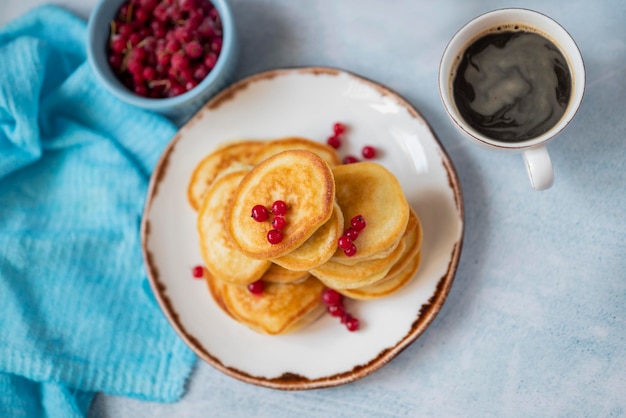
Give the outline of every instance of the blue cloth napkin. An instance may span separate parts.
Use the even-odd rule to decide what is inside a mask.
[[[139,226],[150,173],[164,147],[175,132],[175,126],[163,118],[121,103],[98,84],[85,59],[86,23],[59,7],[43,6],[0,28],[0,417],[61,417],[84,416],[95,392],[168,402],[180,399],[196,357],[177,336],[142,286],[145,276],[139,234]]]

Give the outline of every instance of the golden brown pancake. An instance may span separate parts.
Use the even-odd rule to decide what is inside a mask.
[[[286,269],[298,271],[306,271],[324,264],[335,252],[337,245],[337,240],[343,232],[343,217],[340,206],[335,202],[333,214],[330,219],[323,225],[305,242],[294,250],[283,256],[272,259],[273,262],[280,265]]]
[[[263,147],[259,150],[254,163],[258,163],[278,153],[289,150],[304,150],[312,152],[318,155],[332,167],[341,163],[339,156],[336,150],[328,145],[308,139],[299,137],[288,137],[265,142]]]
[[[276,264],[272,263],[270,267],[264,274],[261,279],[266,282],[281,283],[296,283],[307,279],[311,274],[307,271],[298,271],[288,270]]]
[[[328,164],[316,154],[301,150],[293,150],[279,153],[258,164],[243,178],[233,198],[227,221],[228,229],[231,236],[242,252],[253,258],[262,259],[276,258],[285,255],[301,245],[314,234],[316,230],[329,220],[333,212],[335,197],[335,184],[332,172]],[[274,244],[268,242],[267,233],[271,228],[271,222],[257,222],[251,216],[251,209],[256,205],[263,205],[269,209],[276,200],[282,200],[287,204],[286,225],[282,231],[283,237],[281,242]]]
[[[413,209],[411,207],[409,220],[405,234],[403,238],[405,240],[406,246],[405,250],[401,258],[395,263],[386,276],[381,282],[392,278],[410,264],[420,251],[423,237],[423,232],[419,218]]]
[[[188,185],[187,194],[188,200],[193,209],[198,210],[202,201],[202,197],[208,187],[217,177],[222,171],[226,169],[234,163],[253,164],[257,154],[263,145],[263,142],[246,140],[228,143],[212,152],[197,164],[193,172]]]
[[[414,277],[418,270],[421,263],[421,253],[418,253],[415,257],[409,258],[409,262],[403,269],[396,273],[394,277],[390,279],[385,279],[371,285],[354,289],[337,289],[337,291],[345,296],[355,299],[362,300],[367,300],[376,299],[388,296],[398,291],[410,282]]]
[[[360,215],[364,217],[367,226],[359,234],[356,244],[358,250],[355,256],[347,257],[341,249],[337,249],[330,261],[354,264],[361,260],[388,256],[391,248],[398,243],[405,231],[409,216],[409,207],[400,184],[394,175],[380,164],[369,162],[360,162],[333,167],[336,186],[336,197],[344,215],[344,225],[348,226],[353,216]]]
[[[211,294],[222,310],[234,319],[259,333],[272,335],[285,334],[296,330],[316,320],[326,310],[321,298],[324,287],[319,281],[312,277],[300,283],[279,284],[275,283],[266,283],[262,295],[255,295],[248,291],[246,286],[230,284],[216,279],[207,273],[205,277],[209,287]]]
[[[243,254],[231,240],[224,222],[229,205],[231,199],[248,170],[227,174],[217,179],[208,189],[198,213],[197,226],[199,237],[201,254],[207,269],[212,275],[222,280],[238,284],[247,284],[255,281],[260,278],[271,265],[271,261],[254,259]]]
[[[383,279],[396,262],[398,261],[404,252],[406,244],[403,239],[395,250],[385,258],[369,260],[364,261],[353,266],[348,266],[337,262],[329,261],[319,267],[310,270],[311,274],[315,276],[327,286],[336,289],[346,289],[357,288],[369,285]]]

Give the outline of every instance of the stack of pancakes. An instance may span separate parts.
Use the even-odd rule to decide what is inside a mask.
[[[422,231],[418,215],[410,208],[396,177],[381,165],[369,161],[342,165],[337,152],[329,146],[303,138],[285,138],[268,141],[238,141],[222,146],[204,158],[196,167],[190,180],[187,193],[189,202],[198,213],[197,224],[201,252],[206,268],[205,277],[213,298],[225,313],[254,330],[266,334],[283,334],[299,328],[317,319],[325,309],[321,296],[325,287],[334,289],[348,297],[363,300],[384,297],[398,290],[410,281],[419,267]],[[270,221],[260,223],[251,217],[251,208],[259,204],[269,208],[277,199],[286,202],[288,207],[282,241],[271,245],[266,234],[272,227]],[[356,255],[348,256],[337,245],[337,240],[350,226],[351,219],[359,214],[365,219],[366,225],[354,242],[357,248]],[[254,295],[246,286],[259,280],[265,282],[263,295]]]

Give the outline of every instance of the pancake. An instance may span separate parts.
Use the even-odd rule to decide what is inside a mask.
[[[229,143],[213,151],[197,164],[188,183],[187,193],[188,201],[194,210],[198,210],[201,204],[203,195],[209,186],[217,177],[222,171],[226,169],[234,163],[240,163],[248,165],[253,164],[257,154],[263,145],[263,143],[258,141],[243,140]]]
[[[394,175],[380,164],[369,162],[357,162],[357,163],[335,166],[333,170],[336,186],[336,198],[343,211],[345,226],[349,225],[352,218],[357,215],[362,215],[366,222],[366,227],[359,234],[356,244],[358,251],[353,257],[347,257],[341,249],[337,249],[330,261],[354,264],[361,260],[388,257],[391,248],[397,244],[404,233],[409,219],[409,207],[400,184]]]
[[[242,252],[252,258],[263,259],[277,258],[290,252],[301,245],[329,220],[333,212],[335,200],[335,184],[332,171],[327,163],[317,155],[309,151],[293,150],[279,153],[258,164],[243,178],[233,198],[227,218],[227,225],[231,236]],[[286,225],[282,231],[283,237],[281,242],[274,244],[268,242],[267,233],[271,228],[271,222],[257,222],[251,216],[251,209],[258,204],[270,208],[276,200],[282,200],[287,204]]]
[[[307,279],[310,275],[308,271],[298,271],[288,270],[276,264],[272,263],[270,267],[264,274],[261,279],[266,282],[281,283],[296,283]]]
[[[421,263],[421,252],[409,259],[409,263],[407,264],[390,279],[385,279],[371,285],[354,289],[337,289],[338,292],[349,298],[360,300],[369,300],[376,299],[388,296],[398,291],[410,282],[414,277],[418,270]]]
[[[337,244],[337,240],[343,231],[343,215],[341,209],[337,203],[335,203],[333,213],[330,219],[323,225],[306,241],[300,246],[286,255],[272,259],[273,262],[289,270],[302,271],[307,271],[323,264],[330,259],[335,252]]]
[[[319,281],[312,277],[300,283],[290,284],[265,283],[265,287],[262,295],[255,295],[249,292],[245,286],[231,284],[218,280],[209,274],[205,275],[211,294],[220,308],[232,318],[259,333],[273,335],[286,334],[294,331],[316,320],[326,309],[321,298],[324,287]]]
[[[242,180],[248,171],[246,170],[227,174],[217,179],[208,189],[198,213],[197,226],[199,237],[201,255],[207,269],[211,274],[221,280],[238,284],[247,284],[258,280],[271,265],[271,261],[253,259],[243,254],[230,239],[224,220],[229,207],[229,203]]]
[[[353,266],[347,266],[343,264],[330,261],[314,269],[310,269],[310,273],[321,281],[327,286],[334,289],[348,289],[357,288],[369,285],[381,280],[385,277],[396,262],[400,259],[404,252],[406,244],[403,239],[395,250],[385,258],[379,259],[367,260]]]
[[[331,167],[341,164],[340,158],[336,150],[328,145],[308,139],[299,137],[289,137],[267,141],[264,144],[258,152],[255,159],[255,163],[259,163],[267,158],[283,151],[292,150],[305,150],[315,153],[328,163]]]
[[[423,232],[419,218],[413,209],[411,207],[409,220],[404,237],[406,245],[405,251],[402,256],[393,266],[385,278],[381,280],[381,282],[392,278],[410,264],[420,251],[423,238]]]

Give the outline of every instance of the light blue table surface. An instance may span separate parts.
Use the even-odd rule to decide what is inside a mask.
[[[91,407],[90,417],[318,417],[371,416],[382,417],[609,417],[626,416],[626,147],[626,0],[517,1],[383,0],[232,0],[242,46],[237,79],[271,68],[312,65],[339,67],[385,84],[412,102],[428,121],[452,159],[461,181],[465,207],[465,239],[457,274],[446,304],[427,331],[389,364],[364,379],[339,387],[299,392],[285,392],[254,386],[235,380],[200,362],[192,374],[186,396],[176,404],[161,404],[99,394]],[[468,142],[455,130],[440,101],[437,86],[437,69],[445,44],[462,24],[485,11],[508,6],[531,8],[555,18],[572,34],[582,52],[587,72],[586,94],[578,115],[562,135],[549,144],[555,170],[554,188],[543,192],[532,191],[520,155],[491,152]],[[89,6],[77,1],[58,2],[85,14],[90,10]],[[14,14],[28,6],[9,0]]]

